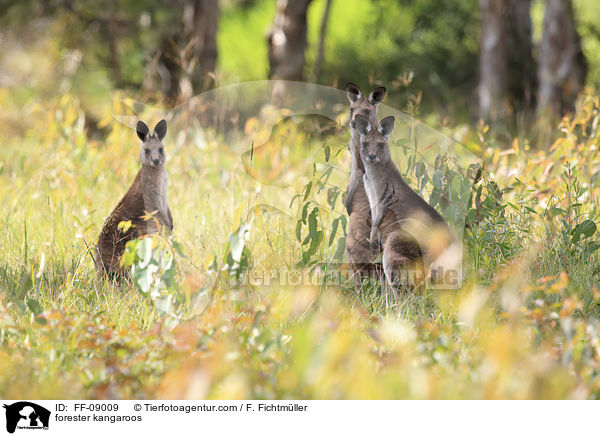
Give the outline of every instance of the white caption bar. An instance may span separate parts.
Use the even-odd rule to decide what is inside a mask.
[[[479,401],[215,401],[125,400],[117,401],[88,401],[0,400],[5,412],[0,420],[0,434],[31,435],[97,435],[138,433],[159,434],[226,434],[296,435],[312,436],[318,434],[362,435],[389,432],[396,434],[471,435],[542,434],[546,435],[586,433],[597,427],[598,403],[578,401]]]

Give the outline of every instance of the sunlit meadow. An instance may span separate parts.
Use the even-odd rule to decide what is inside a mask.
[[[194,122],[183,131],[177,119],[170,120],[167,138],[169,201],[175,221],[175,231],[132,243],[123,261],[134,269],[127,282],[117,286],[97,279],[91,253],[104,219],[127,189],[138,169],[138,143],[132,128],[116,119],[115,114],[133,115],[117,93],[101,124],[109,134],[102,140],[89,139],[79,101],[69,94],[20,108],[12,107],[10,91],[1,91],[2,122],[0,156],[0,394],[5,398],[161,398],[282,399],[597,398],[600,394],[599,278],[597,233],[600,162],[597,139],[600,103],[591,91],[579,101],[577,114],[555,126],[560,137],[548,151],[532,150],[527,142],[515,139],[511,150],[496,149],[485,125],[447,132],[482,160],[460,173],[443,162],[424,170],[416,154],[411,165],[400,165],[408,181],[432,202],[436,188],[451,199],[466,193],[453,191],[453,178],[467,179],[464,284],[461,290],[406,293],[397,304],[386,299],[377,283],[365,284],[362,294],[354,294],[351,281],[327,282],[326,278],[341,268],[346,221],[342,201],[349,166],[348,133],[342,129],[326,135],[314,135],[312,126],[291,120],[276,134],[262,130],[262,113],[245,121],[235,142]],[[255,275],[283,269],[315,273],[319,279],[296,285],[263,282]],[[263,137],[263,152],[247,159],[255,137]],[[433,172],[438,171],[444,186],[439,187]],[[278,208],[267,201],[278,195]],[[336,175],[326,176],[330,166]]]

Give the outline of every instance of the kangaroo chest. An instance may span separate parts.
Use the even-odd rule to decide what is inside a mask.
[[[150,169],[142,173],[141,187],[144,200],[144,207],[147,212],[153,212],[158,210],[161,213],[166,215],[168,207],[167,195],[168,179],[166,171],[164,168]]]
[[[372,180],[368,178],[366,172],[363,177],[363,183],[367,198],[370,205],[371,210],[371,214],[373,217],[376,216],[378,209],[379,202],[377,196],[377,192],[376,187]]]
[[[351,209],[353,213],[356,212],[363,214],[363,210],[369,217],[371,208],[370,207],[370,203],[363,181],[362,174],[357,176],[359,179],[353,197],[351,201]]]

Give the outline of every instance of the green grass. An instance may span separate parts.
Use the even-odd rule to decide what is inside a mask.
[[[103,222],[138,171],[137,142],[133,129],[106,117],[110,133],[103,141],[87,139],[78,100],[68,95],[32,106],[24,119],[7,112],[2,119],[22,119],[3,135],[0,153],[0,393],[1,397],[60,398],[597,398],[600,388],[598,373],[600,357],[597,333],[599,310],[597,232],[576,239],[577,226],[587,220],[598,221],[598,140],[583,127],[594,125],[599,105],[593,94],[583,98],[576,118],[563,122],[560,138],[550,151],[530,151],[519,144],[507,153],[488,145],[487,133],[461,129],[466,147],[480,151],[485,167],[482,178],[470,188],[465,243],[466,282],[461,290],[408,292],[396,303],[382,294],[379,283],[366,284],[360,295],[354,295],[351,282],[280,286],[257,281],[235,285],[233,268],[239,263],[247,264],[250,276],[277,269],[336,272],[341,260],[337,248],[344,241],[343,206],[332,194],[344,192],[349,158],[342,139],[309,135],[311,123],[289,122],[270,138],[259,119],[250,120],[235,141],[194,126],[183,132],[177,117],[170,121],[166,142],[170,182],[169,201],[175,219],[175,232],[155,239],[156,254],[174,252],[176,266],[162,292],[177,299],[178,322],[160,312],[156,298],[141,293],[134,277],[119,286],[97,279],[90,253]],[[411,184],[423,183],[425,197],[432,195],[431,167],[425,180],[408,150],[399,143],[394,153]],[[243,157],[254,137],[256,141],[252,178],[246,170]],[[447,162],[444,177],[463,177],[459,170]],[[301,217],[305,205],[309,214],[315,211],[315,228]],[[247,241],[236,237],[240,225],[250,226]],[[125,113],[116,94],[114,112]],[[139,114],[151,124],[157,121],[148,114]],[[325,177],[328,167],[340,169]],[[571,161],[571,171],[560,164]]]

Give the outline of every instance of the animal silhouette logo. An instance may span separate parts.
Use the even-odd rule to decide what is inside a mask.
[[[34,403],[23,401],[3,406],[6,410],[6,428],[9,433],[14,433],[17,428],[22,429],[48,429],[50,416],[51,412],[45,408]]]

